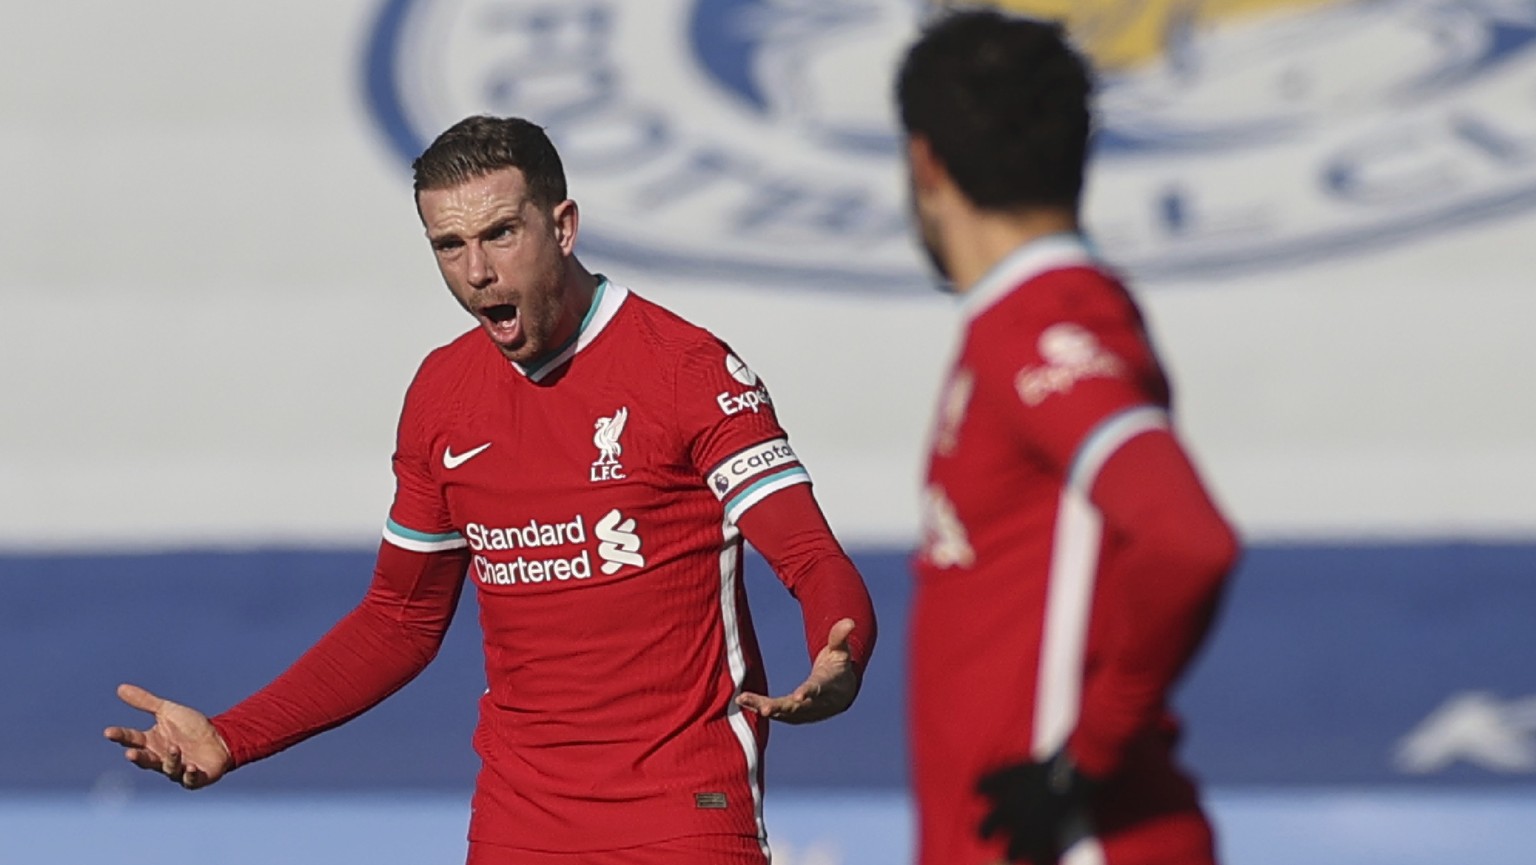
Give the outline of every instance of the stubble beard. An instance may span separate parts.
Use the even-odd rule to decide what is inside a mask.
[[[541,285],[524,293],[523,303],[518,306],[523,339],[520,345],[513,347],[498,347],[509,360],[525,364],[539,360],[558,348],[560,343],[573,334],[559,335],[566,303],[561,271],[556,270],[546,276]]]
[[[950,272],[939,244],[937,228],[930,219],[924,218],[920,211],[915,214],[921,245],[937,278],[935,285],[936,290],[945,293],[955,293],[956,289],[951,278]]]

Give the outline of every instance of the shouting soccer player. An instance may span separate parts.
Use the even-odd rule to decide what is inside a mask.
[[[587,271],[575,257],[580,212],[567,193],[561,160],[542,128],[518,118],[471,117],[445,131],[414,163],[416,204],[438,266],[452,294],[479,326],[427,356],[405,398],[394,459],[396,490],[371,586],[362,602],[286,672],[254,695],[213,719],[131,685],[118,689],[127,704],[155,715],[148,731],[114,726],[105,732],[135,764],[194,789],[364,712],[407,683],[432,660],[450,623],[466,572],[478,592],[488,682],[473,743],[482,759],[469,833],[469,865],[564,863],[762,865],[769,855],[762,815],[762,763],[770,718],[798,724],[834,716],[852,704],[877,631],[865,585],[827,526],[761,380],[719,339],[607,278]],[[813,667],[807,680],[787,696],[770,699],[742,587],[742,537],[750,540],[801,604]]]
[[[1090,71],[1055,25],[974,10],[938,18],[908,51],[897,86],[916,215],[922,241],[944,277],[963,298],[966,329],[933,425],[911,642],[911,724],[921,865],[980,865],[1001,860],[1106,865],[1200,865],[1213,861],[1211,833],[1192,783],[1174,761],[1176,731],[1166,696],[1206,635],[1238,546],[1232,532],[1206,492],[1169,419],[1170,391],[1134,302],[1079,235],[1078,210],[1090,129]]]

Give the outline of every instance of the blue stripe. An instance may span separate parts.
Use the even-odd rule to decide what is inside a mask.
[[[399,524],[392,519],[387,519],[386,528],[393,534],[406,539],[427,543],[439,543],[459,540],[463,537],[457,532],[451,532],[436,534],[421,532],[407,528]]]

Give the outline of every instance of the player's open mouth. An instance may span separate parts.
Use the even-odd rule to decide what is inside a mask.
[[[509,345],[521,336],[520,319],[517,306],[513,304],[498,304],[482,308],[480,312],[492,337],[498,344]]]

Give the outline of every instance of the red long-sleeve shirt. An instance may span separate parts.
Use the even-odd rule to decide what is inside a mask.
[[[1201,826],[1195,794],[1171,755],[1177,728],[1167,706],[1169,691],[1204,638],[1236,552],[1235,536],[1210,498],[1172,430],[1169,387],[1133,301],[1073,235],[1028,243],[1001,262],[968,293],[966,333],[938,409],[924,499],[926,536],[914,564],[918,581],[912,628],[912,732],[920,821],[920,863],[995,862],[1001,849],[975,837],[985,803],[973,788],[979,776],[1006,763],[1047,757],[1065,746],[1087,774],[1111,781],[1114,813],[1095,814],[1117,828],[1153,813],[1186,812]]]
[[[563,851],[618,848],[689,835],[721,833],[762,837],[761,782],[768,723],[732,702],[744,690],[763,693],[765,680],[742,584],[742,535],[751,541],[802,605],[810,655],[824,647],[833,622],[852,617],[851,656],[862,669],[876,640],[874,615],[862,580],[831,534],[761,382],[726,346],[701,329],[605,280],[575,341],[563,354],[534,368],[511,365],[476,331],[429,356],[406,397],[395,460],[397,491],[372,585],[362,603],[270,686],[213,720],[241,765],[356,716],[411,680],[436,654],[466,574],[478,591],[488,684],[474,743],[484,762],[475,797],[471,839],[516,848]]]

